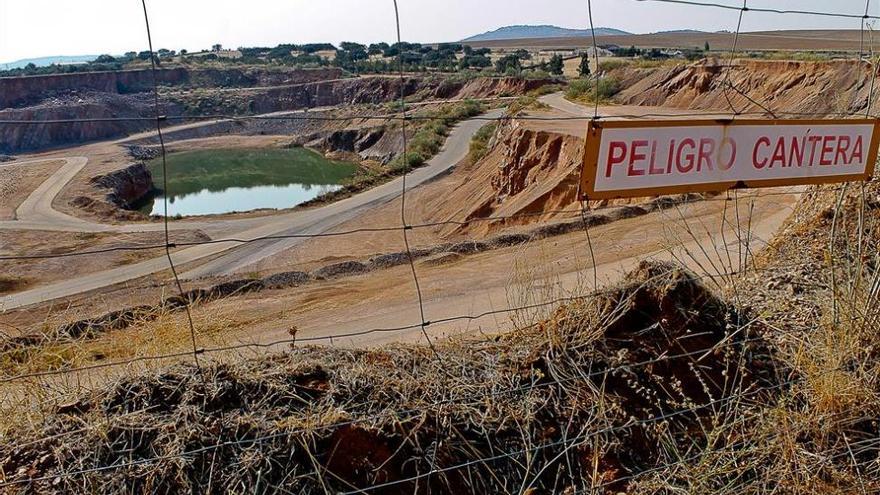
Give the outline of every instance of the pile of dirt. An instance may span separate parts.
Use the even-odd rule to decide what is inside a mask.
[[[558,493],[582,488],[591,479],[609,493],[626,488],[625,476],[656,467],[665,449],[708,442],[706,435],[716,415],[743,407],[740,402],[717,402],[733,384],[756,384],[764,378],[753,373],[764,352],[744,344],[745,332],[732,333],[729,322],[742,317],[685,271],[673,266],[645,263],[609,295],[565,306],[541,324],[490,340],[449,342],[437,346],[438,356],[421,346],[398,346],[379,351],[350,351],[328,348],[296,348],[285,354],[198,369],[185,365],[133,377],[61,405],[33,429],[20,429],[0,447],[0,481],[33,492],[214,492],[230,488],[307,493],[355,490],[386,482],[383,493],[498,493],[512,486],[528,487],[530,493]],[[769,400],[770,392],[752,396],[747,402]],[[658,414],[669,416],[661,423],[653,423]]]

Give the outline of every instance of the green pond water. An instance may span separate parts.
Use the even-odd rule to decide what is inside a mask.
[[[289,208],[340,188],[343,181],[355,174],[357,167],[353,163],[328,160],[318,153],[302,148],[286,149],[225,149],[201,150],[171,153],[167,154],[168,188],[142,206],[139,210],[152,215],[164,215],[164,196],[168,195],[168,216],[185,216],[247,211],[264,208]],[[164,190],[162,164],[161,158],[148,162],[155,186]]]

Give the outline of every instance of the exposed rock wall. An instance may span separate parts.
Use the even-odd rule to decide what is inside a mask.
[[[150,70],[127,70],[129,71],[76,73],[0,78],[0,109],[19,107],[41,101],[48,94],[69,90],[86,91],[95,91],[107,93],[123,94],[147,91],[152,88],[153,78]],[[181,84],[189,80],[189,71],[182,68],[162,69],[156,71],[156,79],[159,84]]]
[[[715,60],[705,60],[694,64],[654,69],[623,69],[614,72],[625,88],[616,98],[622,104],[662,106],[690,109],[730,111],[731,106],[738,111],[762,111],[762,106],[777,112],[798,112],[826,114],[863,112],[867,105],[872,76],[870,66],[852,61],[817,62],[736,60],[728,70]]]
[[[456,98],[460,99],[471,98],[480,98],[510,96],[518,96],[546,85],[557,83],[555,79],[522,79],[510,77],[482,77],[468,80],[446,80],[439,83],[433,91],[432,97],[439,99]]]
[[[356,154],[362,159],[369,159],[384,163],[390,161],[402,148],[402,137],[399,132],[388,133],[384,126],[346,129],[309,134],[295,141],[297,144],[320,150],[325,153],[343,152]]]
[[[19,109],[0,110],[0,120],[23,121],[19,123],[9,123],[0,125],[0,153],[13,153],[43,149],[58,146],[118,137],[145,129],[148,124],[134,120],[111,120],[123,115],[130,117],[150,117],[150,111],[144,106],[128,103],[123,106],[121,115],[114,109],[117,105],[87,102]]]
[[[386,103],[398,99],[401,93],[414,99],[454,98],[480,98],[522,93],[541,86],[550,81],[504,78],[480,78],[464,82],[445,83],[439,78],[405,78],[372,77],[327,80],[321,79],[340,75],[335,69],[285,72],[226,70],[174,75],[187,83],[210,86],[197,92],[169,91],[162,95],[163,112],[168,115],[200,116],[205,115],[248,115],[329,106]],[[100,89],[79,89],[41,93],[41,102],[28,107],[0,110],[0,120],[23,121],[50,121],[34,123],[13,123],[0,126],[0,154],[33,151],[56,146],[120,137],[152,128],[155,111],[148,92],[121,94],[115,81],[124,80],[126,92],[143,86],[146,71],[137,71],[138,77],[128,73],[123,79],[114,79],[106,73],[95,73],[94,80],[85,77],[85,87],[92,85]],[[189,130],[183,134],[202,138],[209,133],[232,134],[308,133],[322,131],[321,126],[304,119],[257,122],[245,121],[223,122]],[[383,161],[396,150],[395,138],[380,136],[371,152],[362,156]],[[250,84],[254,82],[264,84],[274,82],[292,83],[283,86],[251,87],[237,91],[230,91],[216,87],[231,84]],[[83,122],[56,122],[76,119],[87,119]],[[77,80],[61,78],[65,85]],[[318,82],[301,82],[320,78]],[[64,85],[59,83],[52,87],[60,88]],[[168,80],[176,80],[169,74]]]
[[[91,72],[0,78],[0,109],[21,107],[38,103],[50,95],[67,91],[86,92],[90,91],[117,94],[125,94],[152,91],[153,77],[149,69],[108,72]],[[344,72],[338,68],[270,70],[256,68],[202,69],[173,68],[156,70],[156,80],[159,84],[176,86],[187,84],[195,87],[210,88],[252,87],[299,84],[342,78]]]
[[[517,221],[476,222],[466,229],[484,233],[504,225],[554,219],[552,211],[566,209],[576,203],[579,173],[583,152],[583,138],[536,129],[515,120],[498,127],[487,155],[475,163],[458,167],[449,180],[455,181],[444,189],[444,193],[420,198],[426,211],[434,212],[429,219],[464,218],[469,219],[496,216],[521,215]],[[535,216],[524,216],[533,212]]]
[[[404,96],[413,95],[423,84],[423,80],[416,78],[406,78],[402,83],[398,78],[371,77],[364,78],[318,82],[304,85],[278,87],[256,90],[247,95],[250,99],[247,110],[253,113],[261,113],[317,107],[343,105],[350,104],[385,103],[400,97],[402,84]]]

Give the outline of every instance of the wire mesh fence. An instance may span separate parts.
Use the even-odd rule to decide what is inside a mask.
[[[373,119],[399,124],[404,166],[399,179],[400,192],[392,199],[399,202],[399,225],[379,227],[332,228],[317,232],[286,232],[245,237],[223,236],[210,240],[172,241],[174,227],[170,221],[166,194],[162,222],[163,242],[56,253],[50,250],[0,257],[3,262],[76,258],[118,253],[163,250],[173,283],[163,307],[172,299],[174,310],[182,310],[189,339],[186,349],[78,366],[64,366],[54,369],[9,374],[0,378],[1,385],[46,386],[56,379],[91,382],[91,373],[113,368],[126,369],[138,364],[179,360],[192,361],[205,381],[204,386],[207,390],[210,371],[203,370],[243,351],[277,350],[289,346],[317,343],[334,344],[363,337],[417,331],[432,351],[428,361],[435,360],[439,370],[463,382],[465,374],[456,378],[455,357],[446,354],[442,345],[434,344],[445,336],[432,332],[441,325],[485,320],[503,315],[513,322],[518,314],[525,315],[519,328],[532,328],[543,325],[538,315],[549,316],[559,305],[584,304],[621,294],[619,287],[601,288],[593,242],[595,227],[611,223],[600,210],[591,210],[588,204],[581,202],[578,208],[549,209],[505,215],[484,215],[430,222],[410,221],[411,190],[406,183],[412,171],[407,161],[408,143],[407,123],[452,121],[445,117],[410,115],[404,89],[406,76],[401,54],[398,58],[399,104],[401,111],[388,114],[345,116],[314,115],[306,113],[278,115],[165,115],[154,60],[151,56],[154,117],[130,117],[29,120],[0,120],[2,126],[27,126],[39,124],[79,125],[97,122],[134,122],[155,123],[163,170],[163,190],[169,191],[166,143],[163,136],[173,122],[261,120],[346,121]],[[410,307],[415,309],[415,318],[393,326],[360,328],[326,333],[311,333],[264,341],[206,345],[200,341],[198,322],[193,310],[207,294],[185,290],[185,283],[179,276],[175,255],[184,249],[215,245],[229,249],[274,241],[322,239],[340,239],[341,243],[357,234],[401,233],[404,259],[394,266],[407,266],[412,285],[411,291],[400,285],[400,291],[412,292]],[[516,283],[523,287],[518,294],[508,294],[506,307],[432,317],[432,299],[445,290],[444,277],[423,277],[416,262],[422,255],[423,248],[412,245],[410,236],[416,231],[454,227],[466,227],[495,222],[503,224],[550,217],[556,220],[572,219],[561,232],[569,234],[585,233],[584,241],[572,245],[577,249],[589,249],[589,261],[576,260],[578,280],[560,296],[558,288],[544,290],[541,284],[560,284],[558,274],[527,273]],[[310,427],[282,428],[276,433],[243,439],[222,440],[223,432],[217,435],[218,442],[165,455],[148,455],[141,451],[121,453],[113,463],[70,469],[48,475],[12,477],[5,473],[0,487],[20,487],[107,472],[130,469],[163,461],[182,462],[228,448],[247,448],[301,434],[314,434],[319,430],[334,431],[391,416],[401,423],[430,415],[442,419],[445,406],[469,404],[478,407],[499,396],[522,395],[541,388],[560,388],[575,384],[585,384],[598,389],[598,396],[604,404],[604,384],[613,376],[641,369],[648,373],[656,366],[669,362],[687,362],[689,366],[700,367],[706,357],[722,354],[730,348],[746,349],[751,344],[763,342],[765,338],[752,332],[754,326],[769,324],[761,318],[740,319],[737,310],[737,319],[728,323],[730,337],[701,348],[680,352],[665,353],[657,357],[603,368],[488,392],[482,391],[467,397],[461,395],[430,401],[418,408],[383,411],[338,421],[320,421]],[[748,399],[758,401],[804,384],[805,378],[782,379],[775,383],[730,389],[721,386],[724,395],[693,404],[605,426],[599,421],[579,433],[507,450],[475,454],[467,460],[439,459],[436,453],[421,452],[431,459],[427,469],[420,465],[417,473],[401,473],[394,479],[374,479],[370,485],[356,486],[340,478],[329,482],[345,493],[390,492],[422,486],[430,486],[438,480],[449,480],[450,473],[475,469],[490,473],[502,461],[522,467],[535,457],[546,463],[545,468],[525,469],[518,492],[527,494],[549,465],[570,461],[569,454],[615,433],[664,425],[682,417],[702,417],[704,410],[716,415],[736,407]],[[768,239],[761,240],[751,227],[752,209],[757,200],[799,194],[799,191],[760,191],[741,199],[739,192],[715,197],[683,198],[674,202],[655,201],[640,214],[655,214],[670,223],[680,223],[684,230],[677,235],[691,238],[679,244],[693,244],[679,256],[688,256],[700,268],[701,274],[693,278],[694,282],[721,284],[736,277],[761,273],[763,269],[756,263],[753,245],[757,239],[773,249]],[[873,117],[871,106],[876,73],[872,57],[866,60],[863,51],[859,50],[858,61],[871,67],[870,94],[865,111],[836,114],[788,111],[751,97],[748,91],[731,83],[730,72],[735,63],[744,18],[751,12],[781,15],[804,15],[859,20],[863,40],[867,21],[880,18],[869,14],[870,2],[866,3],[865,14],[778,9],[749,6],[747,0],[737,6],[719,3],[678,0],[637,0],[718,9],[722,12],[730,11],[737,21],[724,79],[724,93],[729,107],[722,113],[710,112],[728,120],[751,115],[779,118],[826,117]],[[710,241],[699,242],[681,208],[695,202],[722,204],[720,236],[730,233],[736,240],[723,239],[721,249]],[[700,459],[705,453],[700,452],[671,463],[663,463],[605,481],[597,478],[595,465],[592,479],[584,478],[574,493],[600,493],[604,490]],[[600,73],[596,70],[594,109],[582,116],[552,116],[518,115],[515,120],[527,121],[587,121],[605,119],[646,119],[671,116],[666,113],[649,113],[601,115],[598,91]],[[532,232],[511,245],[518,246],[553,237]],[[586,4],[592,35],[593,54],[599,49],[593,24],[593,5],[589,0]],[[154,53],[146,0],[142,0],[149,52]],[[746,99],[755,110],[737,108],[728,94],[728,90]],[[508,122],[515,117],[478,115],[468,118],[475,121]],[[707,112],[682,112],[673,116],[681,119],[705,117]],[[397,42],[402,43],[398,5],[394,0]],[[871,453],[876,445],[869,440],[861,440],[854,445]],[[849,190],[849,185],[821,189],[839,194],[842,199]],[[505,483],[480,480],[469,487],[506,486]],[[247,295],[253,288],[243,284],[232,291],[233,295]],[[145,286],[130,286],[105,291],[101,297],[107,297],[115,290],[123,291]],[[847,323],[869,320],[866,316],[843,317]],[[859,460],[851,453],[853,466],[866,466],[870,461]],[[787,266],[775,265],[772,270],[798,269],[800,263]],[[588,469],[576,470],[569,467],[571,476],[588,473]],[[650,277],[643,281],[641,287],[649,286],[658,280]],[[264,490],[282,490],[281,485],[265,485]],[[826,370],[821,376],[838,374],[841,369]],[[551,459],[542,459],[538,453],[552,451]],[[839,207],[833,211],[833,224],[838,224]],[[83,430],[70,430],[60,435],[78,435]],[[321,468],[316,467],[313,477],[322,478]],[[217,355],[217,361],[204,362],[208,355]],[[726,447],[734,452],[739,444],[732,442]],[[747,209],[746,219],[739,217],[743,206]],[[127,323],[136,328],[141,321],[136,319]],[[619,308],[626,307],[625,301],[616,301]],[[831,457],[838,461],[843,454],[835,453]],[[553,260],[538,260],[551,265]],[[461,276],[451,271],[448,277]],[[634,298],[638,290],[627,295]],[[632,333],[650,331],[645,328]],[[480,247],[475,253],[487,251]],[[505,327],[497,322],[492,326]],[[619,317],[617,310],[610,313]]]

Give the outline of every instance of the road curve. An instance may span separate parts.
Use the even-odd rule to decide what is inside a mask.
[[[249,239],[269,235],[319,234],[355,217],[366,209],[392,201],[401,194],[401,180],[397,179],[352,197],[315,210],[304,211],[295,218],[267,219],[267,223],[241,234]],[[306,239],[296,238],[253,243],[233,249],[222,257],[182,274],[187,279],[233,274],[254,263],[301,243]],[[417,169],[407,175],[407,189],[415,187],[433,179],[449,170],[468,154],[471,137],[485,124],[485,120],[467,120],[458,124],[449,135],[441,152],[427,162],[426,166]],[[481,117],[496,118],[502,116],[502,110],[492,110]]]
[[[354,217],[363,210],[395,199],[401,193],[402,177],[354,196],[323,207],[249,219],[195,223],[175,222],[174,228],[214,227],[219,231],[229,232],[237,239],[249,240],[265,236],[320,233]],[[0,297],[0,310],[4,311],[74,295],[131,280],[168,269],[166,257],[158,257],[149,260],[39,287],[25,291]],[[231,253],[183,275],[192,278],[214,274],[230,273],[241,268],[296,244],[298,238],[279,241],[260,241],[243,245],[233,242],[201,245],[182,249],[171,254],[176,265],[182,265],[232,250]],[[422,167],[409,174],[406,179],[408,188],[417,186],[446,172],[466,155],[471,136],[486,122],[473,119],[460,123],[451,131],[443,151]],[[70,221],[59,212],[48,214],[44,211],[47,206],[51,211],[51,202],[66,182],[61,181],[66,177],[72,178],[74,166],[86,165],[79,159],[69,159],[65,167],[40,186],[28,199],[27,214],[37,215],[29,221],[44,222],[49,226]],[[162,228],[154,224],[120,227],[103,226],[112,230],[131,231]],[[484,116],[499,117],[502,110],[493,110]],[[85,223],[86,227],[100,225],[69,217],[75,221]],[[15,228],[16,222],[6,222],[0,227]]]
[[[302,234],[319,234],[355,217],[364,210],[393,200],[401,193],[401,178],[392,181],[349,198],[320,208],[279,213],[274,215],[237,219],[197,219],[172,222],[170,226],[173,230],[200,229],[214,239],[252,240],[263,237]],[[34,191],[17,209],[18,221],[0,221],[0,229],[32,229],[81,232],[141,232],[162,230],[162,223],[147,223],[123,225],[106,225],[76,218],[52,209],[52,202],[61,190],[87,163],[86,157],[69,157],[61,168]],[[173,252],[172,258],[178,267],[207,257],[221,255],[208,263],[182,273],[182,277],[189,279],[235,273],[252,264],[298,244],[304,239],[281,239],[243,243],[229,242],[194,246]],[[168,266],[167,259],[162,256],[131,265],[124,266],[0,297],[0,312],[86,292],[166,270]],[[433,179],[449,170],[466,155],[472,135],[484,124],[485,120],[471,119],[460,123],[452,130],[441,152],[422,167],[407,175],[407,186],[411,188]],[[539,98],[545,103],[569,115],[590,116],[593,110],[564,99],[562,92]],[[622,111],[645,111],[636,107],[601,107],[601,115],[611,116]],[[120,144],[152,135],[151,131],[113,141]],[[178,125],[169,130],[207,125],[211,122]],[[494,110],[482,116],[496,118],[502,114],[502,110]],[[678,111],[662,109],[673,117]],[[20,165],[33,162],[14,162]],[[302,111],[277,113],[297,113]]]

